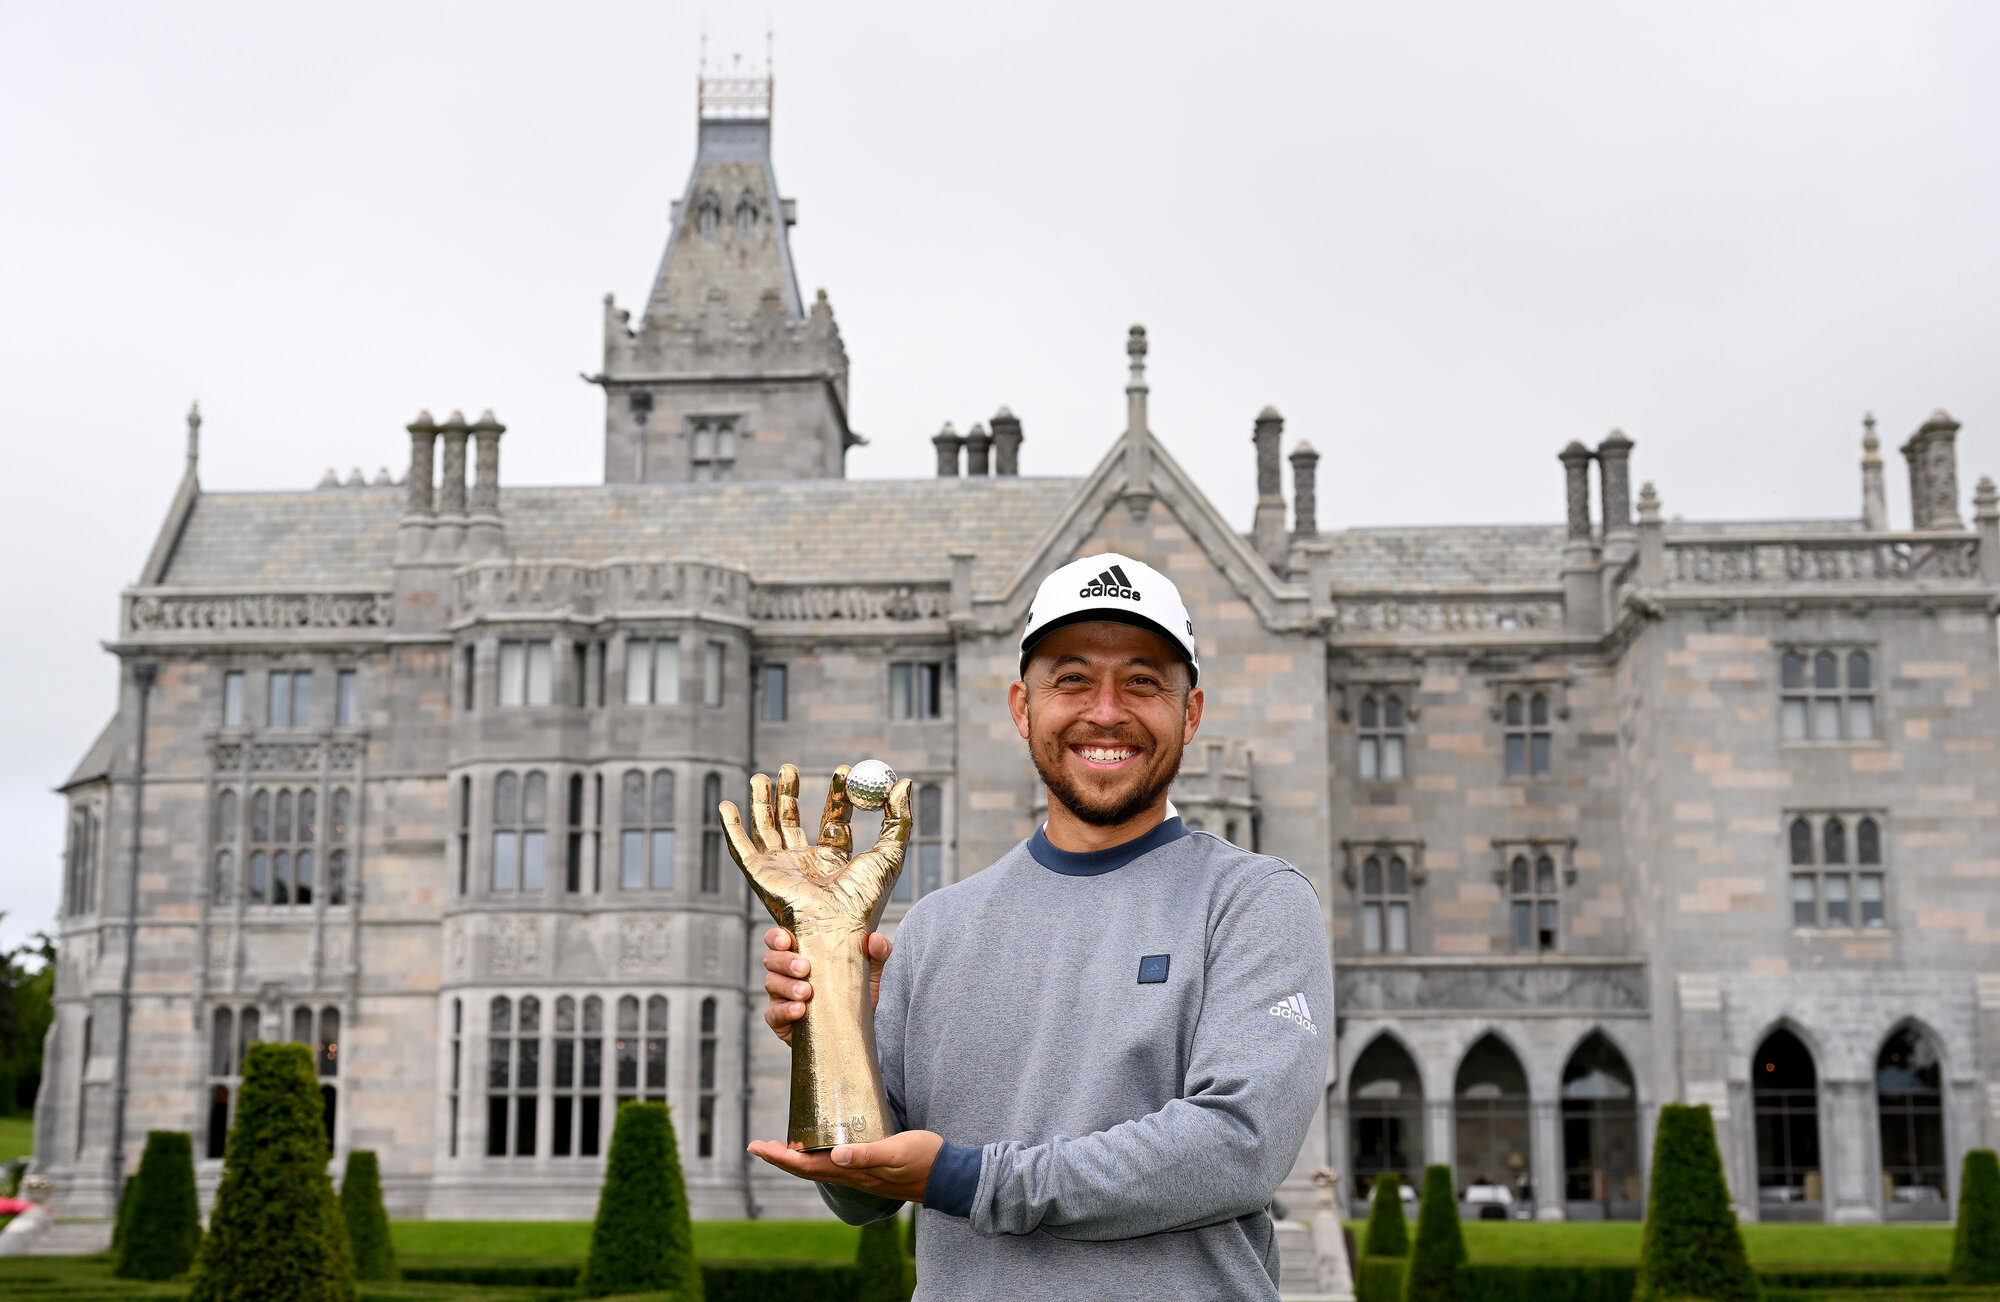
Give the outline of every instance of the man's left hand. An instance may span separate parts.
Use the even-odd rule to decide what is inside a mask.
[[[921,1203],[933,1163],[942,1146],[942,1137],[934,1132],[913,1129],[872,1143],[839,1146],[828,1151],[808,1152],[773,1141],[760,1141],[749,1144],[749,1152],[769,1163],[795,1175],[818,1182],[846,1185],[886,1198]]]

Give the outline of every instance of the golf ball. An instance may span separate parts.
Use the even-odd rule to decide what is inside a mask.
[[[868,759],[851,767],[846,782],[846,791],[850,802],[858,808],[875,809],[884,806],[897,779],[895,771],[883,761]]]

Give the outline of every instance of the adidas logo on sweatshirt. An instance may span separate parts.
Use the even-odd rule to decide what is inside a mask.
[[[1268,1011],[1270,1015],[1293,1021],[1316,1036],[1317,1028],[1302,992],[1289,997],[1279,1004],[1271,1006]]]

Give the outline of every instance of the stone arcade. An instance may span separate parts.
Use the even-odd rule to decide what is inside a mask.
[[[768,83],[704,83],[696,158],[653,289],[638,317],[606,303],[604,484],[591,487],[502,486],[500,421],[417,417],[405,483],[207,494],[193,449],[158,542],[120,607],[121,693],[102,736],[69,779],[61,969],[35,1148],[69,1216],[109,1213],[121,1053],[130,1056],[124,1154],[148,1127],[192,1130],[210,1190],[247,1041],[294,1038],[316,1047],[335,1149],[375,1148],[398,1215],[547,1218],[589,1215],[618,1099],[672,1102],[694,1205],[705,1216],[817,1214],[811,1191],[742,1158],[744,1139],[783,1131],[785,1052],[756,1024],[750,948],[762,922],[725,855],[712,809],[757,770],[884,756],[919,784],[915,845],[892,912],[988,863],[1036,825],[1040,792],[1004,711],[1017,633],[1039,576],[1075,555],[1118,548],[1173,575],[1196,613],[1211,709],[1174,794],[1190,823],[1295,862],[1318,886],[1339,963],[1335,1074],[1287,1197],[1307,1207],[1312,1169],[1331,1164],[1360,1189],[1381,1172],[1452,1162],[1461,1187],[1499,1185],[1540,1217],[1637,1215],[1655,1106],[1679,1098],[1714,1106],[1734,1191],[1750,1217],[1867,1220],[1947,1215],[1960,1152],[2000,1139],[2000,817],[1994,604],[2000,585],[2000,502],[1983,479],[1962,521],[1951,418],[1935,414],[1905,446],[1918,518],[1892,530],[1871,425],[1858,515],[1776,523],[1668,522],[1650,484],[1633,500],[1624,435],[1560,450],[1567,520],[1547,526],[1322,529],[1309,444],[1292,447],[1289,513],[1277,411],[1250,420],[1259,492],[1248,532],[1221,517],[1152,431],[1142,329],[1126,339],[1128,424],[1085,479],[1030,478],[1023,421],[1007,411],[935,438],[936,479],[846,480],[848,363],[827,297],[799,295],[771,161]],[[893,521],[888,573],[856,574],[841,542]]]

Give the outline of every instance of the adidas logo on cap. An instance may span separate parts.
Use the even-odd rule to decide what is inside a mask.
[[[1133,587],[1129,578],[1119,565],[1114,564],[1079,589],[1078,596],[1082,598],[1115,597],[1139,603],[1142,597]]]

